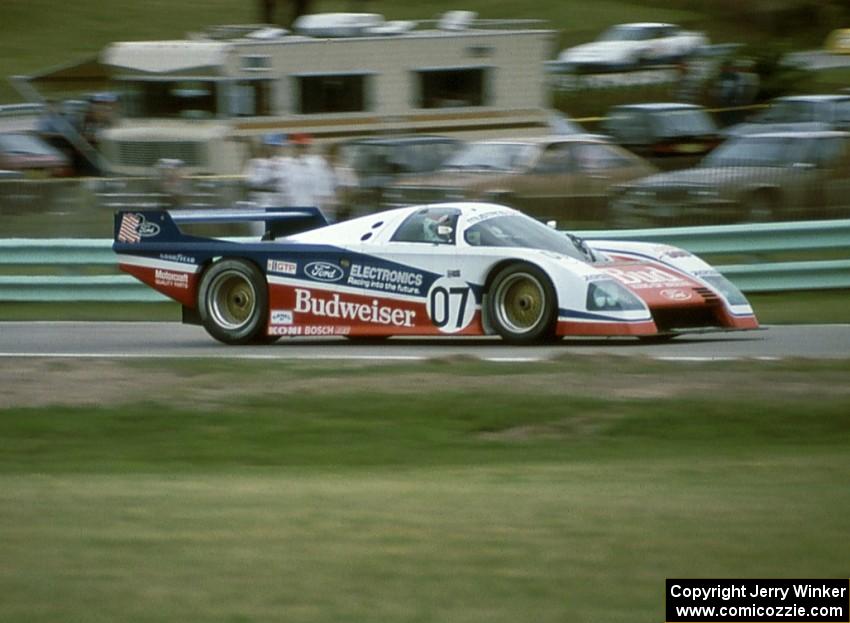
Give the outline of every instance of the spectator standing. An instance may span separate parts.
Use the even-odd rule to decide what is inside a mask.
[[[248,190],[250,200],[260,207],[280,207],[288,205],[288,199],[280,188],[280,177],[284,173],[286,156],[283,151],[287,144],[286,134],[278,133],[264,135],[259,145],[255,145],[253,157],[246,163],[243,173]]]
[[[289,206],[302,207],[318,207],[330,221],[335,220],[336,214],[336,183],[334,174],[327,162],[321,155],[311,152],[312,138],[309,134],[292,134],[293,156],[279,163],[282,174],[279,183],[279,190],[287,196]]]

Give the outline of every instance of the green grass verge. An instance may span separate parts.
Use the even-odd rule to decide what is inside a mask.
[[[387,622],[662,621],[664,577],[842,577],[849,553],[844,516],[850,509],[850,396],[844,388],[848,363],[758,363],[686,366],[611,358],[516,367],[460,362],[370,368],[247,362],[161,362],[130,365],[111,362],[15,362],[0,365],[0,379],[8,384],[23,367],[45,379],[50,397],[8,398],[0,423],[0,620],[22,622],[295,622],[382,621]],[[74,392],[86,378],[92,383],[89,395]],[[62,378],[74,400],[62,398]]]

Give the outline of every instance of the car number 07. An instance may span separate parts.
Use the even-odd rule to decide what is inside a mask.
[[[428,292],[428,314],[433,324],[443,333],[454,333],[462,330],[470,324],[474,315],[474,298],[468,285],[460,279],[448,279],[444,278],[436,281]]]

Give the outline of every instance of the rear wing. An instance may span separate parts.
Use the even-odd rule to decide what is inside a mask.
[[[146,239],[159,242],[174,242],[191,238],[180,231],[179,224],[188,223],[220,223],[265,222],[265,230],[262,240],[269,240],[326,226],[328,222],[319,209],[314,206],[304,208],[263,208],[215,210],[154,210],[120,211],[115,214],[113,240],[117,243],[137,244]]]

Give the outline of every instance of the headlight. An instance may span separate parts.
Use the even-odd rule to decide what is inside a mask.
[[[641,300],[620,284],[611,280],[600,280],[589,284],[587,298],[587,309],[591,311],[614,311],[643,310],[645,307]]]
[[[726,278],[719,274],[711,276],[702,276],[701,278],[715,289],[732,305],[749,305],[749,302],[739,289]]]

